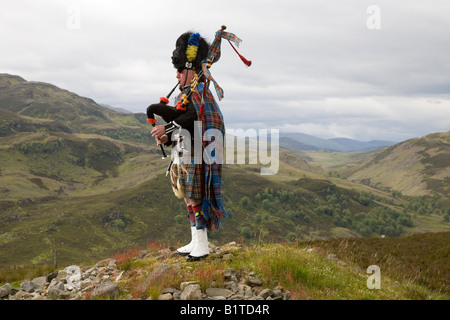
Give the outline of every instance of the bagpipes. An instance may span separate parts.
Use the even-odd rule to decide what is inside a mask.
[[[220,100],[223,96],[223,92],[211,75],[209,71],[210,66],[219,60],[220,56],[220,48],[221,38],[227,39],[231,46],[241,59],[249,67],[252,62],[246,59],[235,49],[230,40],[234,42],[238,46],[241,40],[231,33],[224,32],[227,26],[222,25],[220,30],[216,34],[215,39],[208,52],[208,57],[203,61],[201,70],[195,74],[186,92],[182,94],[181,98],[175,106],[168,106],[169,98],[180,83],[177,83],[167,96],[160,98],[160,102],[155,104],[150,105],[147,109],[147,122],[155,127],[157,120],[155,114],[161,117],[164,121],[168,123],[176,119],[186,110],[191,96],[196,90],[197,86],[200,82],[201,78],[208,82],[213,81],[215,88]],[[162,143],[160,145],[161,151],[163,155],[163,159],[167,157]],[[195,46],[189,45],[188,50]],[[187,61],[192,61],[192,58]],[[198,46],[198,41],[196,45]]]
[[[186,110],[189,103],[189,99],[192,93],[196,92],[196,88],[203,73],[201,70],[199,74],[195,74],[194,78],[192,80],[190,85],[190,89],[188,93],[183,93],[181,100],[177,102],[176,106],[168,106],[169,98],[173,92],[179,84],[178,82],[175,86],[166,97],[161,97],[159,103],[150,105],[147,109],[147,122],[151,124],[154,128],[158,119],[155,118],[155,114],[160,116],[164,121],[168,123],[174,120],[182,114]],[[162,144],[160,144],[162,155],[163,153],[163,159],[167,157]],[[212,64],[208,64],[209,68]]]
[[[178,82],[175,86],[166,97],[161,97],[159,103],[150,105],[147,109],[146,114],[147,112],[147,122],[151,124],[154,128],[158,119],[155,118],[155,114],[161,116],[163,120],[167,123],[174,120],[180,115],[182,111],[178,110],[174,107],[168,106],[169,98],[178,85]],[[163,144],[160,144],[161,151],[163,155],[163,159],[168,157],[167,156],[164,149]]]

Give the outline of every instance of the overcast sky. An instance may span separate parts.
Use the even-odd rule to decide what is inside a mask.
[[[30,81],[48,82],[99,102],[134,112],[145,112],[147,106],[165,96],[176,83],[175,72],[170,59],[177,37],[187,30],[198,32],[210,41],[222,24],[243,40],[238,51],[254,63],[247,69],[226,41],[222,43],[222,58],[211,69],[212,75],[224,89],[225,97],[220,103],[228,129],[278,129],[282,132],[300,132],[324,138],[345,137],[366,141],[376,139],[399,141],[432,133],[450,130],[450,1],[446,0],[346,0],[236,1],[104,0],[100,1],[54,0],[17,0],[0,2],[0,72],[18,75]]]

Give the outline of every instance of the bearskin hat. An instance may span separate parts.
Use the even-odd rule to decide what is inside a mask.
[[[209,43],[205,39],[201,37],[199,33],[186,32],[179,37],[176,42],[176,47],[172,55],[172,62],[175,68],[180,71],[186,69],[201,70],[201,64],[202,60],[206,59],[209,49]]]

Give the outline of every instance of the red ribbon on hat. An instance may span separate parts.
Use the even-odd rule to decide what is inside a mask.
[[[239,53],[233,45],[230,40],[227,39],[227,40],[230,44],[231,46],[238,55],[240,58],[244,63],[245,64],[249,67],[251,66],[252,62],[249,60],[248,60],[240,54]]]

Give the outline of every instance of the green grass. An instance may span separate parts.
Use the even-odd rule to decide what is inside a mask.
[[[21,282],[27,280],[31,280],[38,277],[52,273],[55,269],[51,266],[47,265],[42,265],[40,266],[31,266],[23,267],[12,269],[4,269],[0,271],[0,286],[7,283],[11,284],[13,288],[19,289]]]
[[[394,292],[391,287],[391,284],[387,282],[383,290],[371,290],[367,288],[367,277],[356,272],[349,268],[343,268],[336,264],[332,263],[323,256],[307,252],[302,248],[278,245],[276,246],[268,246],[256,255],[251,252],[246,258],[252,262],[251,269],[261,274],[266,284],[278,284],[289,290],[292,299],[317,299],[321,300],[328,299],[350,299],[354,300],[369,299],[397,299],[401,297],[401,294]]]
[[[310,244],[321,248],[326,252],[332,252],[341,257],[341,259],[353,261],[366,269],[368,265],[378,265],[382,271],[394,279],[405,282],[414,282],[414,284],[427,287],[439,293],[450,295],[450,267],[449,263],[450,245],[450,232],[417,234],[402,238],[383,238],[338,239],[327,241],[319,241],[313,242]],[[420,290],[416,292],[412,288],[409,293],[413,299],[417,293],[418,298],[425,298],[423,294]]]

